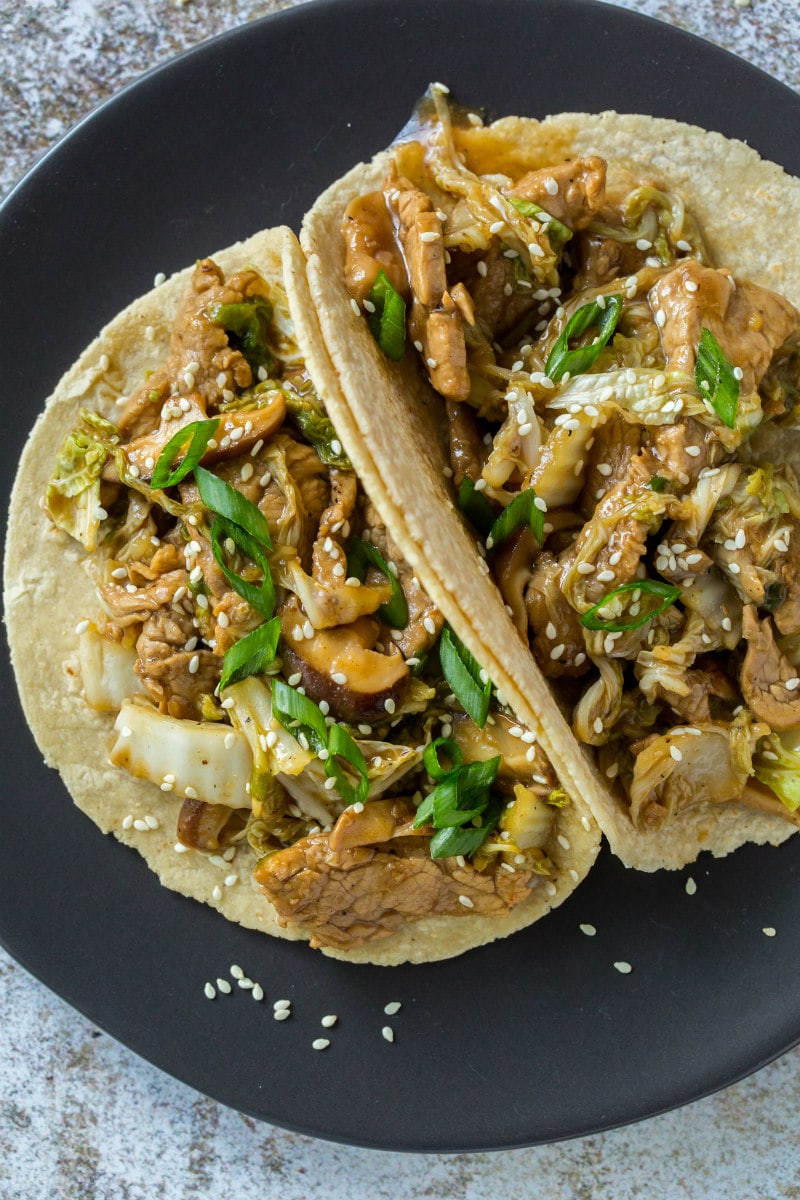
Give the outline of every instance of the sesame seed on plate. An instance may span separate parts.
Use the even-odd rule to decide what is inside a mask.
[[[312,1048],[317,1051],[322,1051],[326,1049],[330,1046],[330,1040],[325,1038],[316,1038],[312,1043]]]
[[[596,927],[591,924],[585,923],[579,925],[579,930],[587,936],[592,937],[596,935]]]
[[[622,974],[630,974],[632,970],[631,964],[625,961],[616,961],[613,965],[618,972]]]
[[[688,877],[685,883],[685,891],[687,895],[692,895],[696,894],[697,888],[697,884],[693,877]]]
[[[216,979],[216,989],[224,994],[229,994],[233,991],[230,982],[221,977]]]
[[[204,986],[204,993],[207,999],[211,1000],[215,999],[216,995],[216,990],[211,982],[206,982]]]
[[[397,1001],[386,1003],[383,1010],[386,1015],[393,1016],[401,1009],[401,1002]]]
[[[391,1043],[394,1042],[394,1033],[393,1029],[389,1026],[384,1026],[381,1031],[383,1037],[386,1041]]]
[[[328,1014],[321,1019],[321,1025],[325,1028],[332,1028],[336,1023],[339,1017],[335,1014]]]
[[[776,936],[776,929],[773,927],[762,927],[762,933],[766,936],[771,938]]]

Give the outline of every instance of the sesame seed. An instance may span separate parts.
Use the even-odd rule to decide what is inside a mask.
[[[557,635],[557,631],[555,625],[550,621],[547,626],[545,631],[546,635],[549,639],[554,640]]]
[[[788,690],[792,691],[797,689],[800,685],[800,677],[795,676],[790,678],[785,681],[785,686]]]
[[[771,938],[776,936],[776,929],[773,927],[762,927],[762,933],[766,936]]]
[[[630,974],[632,970],[632,967],[630,963],[623,961],[616,961],[613,965],[618,972],[622,974]]]
[[[157,818],[156,818],[150,814],[147,814],[144,819],[146,825],[148,829],[155,830],[160,827],[160,823]]]
[[[504,229],[505,225],[505,221],[496,221],[490,225],[489,230],[491,234],[498,234]]]
[[[743,369],[737,366],[733,368],[733,374],[735,378],[740,382],[743,378]]]
[[[178,841],[177,843],[175,843],[173,848],[175,853],[182,854],[188,852],[189,848]]]
[[[334,672],[331,677],[334,682],[340,685],[346,685],[347,681],[347,677],[345,673],[341,672]]]
[[[730,618],[726,616],[721,621],[721,626],[724,631],[729,632],[732,630],[732,623]]]
[[[598,573],[596,578],[600,582],[609,582],[613,581],[615,577],[615,573],[609,570],[605,570]]]
[[[122,827],[124,830],[128,830],[132,827],[134,820],[133,816],[129,814],[125,816],[122,822]]]
[[[664,327],[666,323],[666,313],[662,310],[658,310],[655,315],[655,321],[656,325],[660,328]]]
[[[217,902],[221,900],[222,896],[222,892],[221,888],[216,884],[212,891],[212,899]]]
[[[229,972],[232,977],[237,980],[244,978],[244,971],[240,966],[236,964],[232,964],[229,969]]]
[[[225,978],[216,978],[216,989],[224,994],[231,994],[232,990],[231,984]]]
[[[395,1037],[394,1032],[392,1028],[388,1026],[384,1026],[381,1031],[383,1038],[388,1042],[393,1043]]]
[[[673,745],[670,748],[670,756],[675,762],[679,762],[683,760],[683,755],[680,749],[677,746]]]
[[[459,895],[458,899],[459,903],[465,907],[470,909],[474,907],[473,901],[469,897],[465,895]]]
[[[133,828],[138,831],[143,832],[148,831],[148,826],[143,819],[135,819],[133,822]],[[171,785],[166,785],[167,786],[171,788]],[[162,785],[162,789],[165,786],[165,785]]]
[[[363,300],[363,306],[366,311],[371,314],[375,312],[376,310],[374,303],[367,299]]]
[[[558,194],[558,185],[556,181],[553,177],[548,177],[544,182],[545,189],[549,195],[554,196]]]
[[[394,1001],[385,1005],[383,1010],[386,1015],[393,1016],[399,1011],[402,1005],[400,1001]]]
[[[323,1017],[320,1022],[323,1027],[328,1028],[333,1027],[336,1023],[339,1017],[335,1014],[330,1014]]]
[[[618,775],[619,771],[619,763],[613,763],[607,768],[605,772],[606,776],[610,779],[614,779]]]
[[[288,1011],[291,1007],[291,1000],[287,999],[280,999],[274,1002],[273,1007],[275,1010],[282,1011]]]
[[[302,678],[301,674],[296,672],[291,675],[287,678],[287,682],[288,686],[292,687],[296,687],[300,683]]]
[[[330,1040],[325,1038],[316,1038],[312,1043],[312,1048],[317,1051],[322,1051],[326,1049],[330,1046]]]
[[[697,885],[695,881],[692,877],[688,877],[686,881],[685,886],[685,890],[686,894],[691,896],[695,894],[697,890]]]
[[[433,637],[436,633],[436,625],[432,617],[429,616],[424,618],[423,624],[424,629]]]
[[[354,313],[357,317],[361,317],[361,312],[359,306],[357,302],[354,298],[351,298],[350,303],[351,308]]]
[[[536,496],[534,499],[534,507],[538,509],[539,511],[544,512],[548,512],[546,501],[540,496]]]
[[[206,982],[204,986],[204,994],[207,999],[211,1000],[215,999],[216,995],[216,990],[211,982]]]
[[[252,999],[257,1002],[264,1000],[264,992],[262,987],[259,983],[255,983],[251,992]]]
[[[602,733],[604,726],[602,718],[596,717],[593,723],[593,729],[596,734]]]
[[[734,562],[730,562],[728,565],[728,569],[731,574],[738,575],[741,569],[738,563]]]
[[[77,624],[75,628],[75,633],[79,636],[86,632],[90,624],[88,620],[84,619]]]
[[[158,272],[154,277],[153,283],[154,287],[158,287],[166,281],[167,276],[162,272]]]
[[[576,569],[578,574],[583,575],[593,574],[596,568],[594,564],[583,562],[577,565]]]
[[[188,666],[188,672],[191,674],[197,674],[199,667],[199,655],[195,654],[190,660]],[[227,738],[233,735],[226,735],[226,747],[227,745]]]
[[[686,280],[684,284],[685,289],[687,292],[694,293],[698,291],[698,285],[695,281],[691,280]]]
[[[596,927],[588,923],[584,923],[579,925],[579,930],[587,936],[592,937],[596,935]]]
[[[550,659],[554,661],[558,660],[563,654],[566,648],[563,643],[558,643],[550,652]]]
[[[280,1009],[274,1009],[273,1016],[276,1021],[282,1021],[288,1019],[291,1015],[289,1008],[284,1008]]]
[[[683,239],[677,241],[676,248],[686,253],[691,252],[691,244],[687,241]]]
[[[570,850],[570,843],[566,836],[560,834],[557,839],[562,848],[566,850]]]
[[[254,988],[255,984],[253,980],[246,976],[245,976],[238,980],[238,986],[243,990],[251,990]]]

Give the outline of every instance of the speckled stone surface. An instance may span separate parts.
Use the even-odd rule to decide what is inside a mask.
[[[253,1122],[171,1080],[98,1031],[0,952],[0,1200],[150,1200],[155,1194],[166,1200],[255,1195],[262,1200],[305,1200],[309,1197],[356,1200],[484,1200],[496,1196],[542,1196],[552,1200],[787,1200],[800,1200],[800,1147],[796,1133],[800,1094],[800,1049],[714,1097],[632,1127],[555,1146],[493,1154],[418,1157],[338,1147]],[[5,0],[0,27],[1,148],[0,194],[4,194],[76,120],[145,70],[205,38],[288,5],[277,0]],[[800,91],[800,7],[792,0],[624,0],[624,6],[678,25],[735,52]]]

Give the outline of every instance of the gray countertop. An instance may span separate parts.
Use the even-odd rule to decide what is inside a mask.
[[[638,1125],[554,1146],[492,1154],[412,1156],[340,1147],[259,1124],[197,1094],[158,1071],[96,1029],[0,952],[0,1200],[40,1200],[45,1196],[77,1200],[144,1200],[158,1194],[165,1200],[253,1194],[268,1200],[301,1200],[312,1196],[372,1200],[539,1195],[555,1200],[697,1200],[800,1200],[800,1153],[796,1133],[800,1088],[800,1048],[718,1095]],[[7,0],[0,32],[0,86],[2,90],[1,195],[80,117],[149,67],[206,38],[289,4],[268,0]],[[800,8],[795,0],[615,0],[623,6],[681,26],[735,52],[800,92]]]

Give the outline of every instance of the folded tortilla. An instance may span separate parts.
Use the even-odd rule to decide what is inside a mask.
[[[389,361],[375,343],[364,318],[354,313],[344,279],[345,248],[341,228],[350,201],[382,186],[391,152],[384,150],[371,161],[357,166],[319,197],[304,221],[300,240],[307,256],[309,281],[326,345],[340,378],[345,404],[332,401],[331,412],[341,428],[359,432],[353,447],[358,470],[373,475],[376,498],[408,529],[408,554],[432,596],[449,611],[456,632],[485,663],[522,720],[534,727],[563,780],[586,799],[615,852],[626,865],[645,870],[682,867],[705,849],[721,857],[747,841],[778,844],[796,831],[786,820],[735,803],[694,805],[656,832],[636,831],[623,800],[612,794],[588,751],[573,736],[542,674],[509,619],[499,592],[480,568],[472,540],[455,510],[443,472],[448,463],[440,422],[443,402],[424,377],[413,352],[398,363]],[[543,121],[507,117],[491,127],[501,148],[499,169],[516,178],[525,172],[583,155],[600,155],[608,161],[610,191],[616,179],[656,179],[681,195],[698,220],[714,262],[731,268],[737,275],[781,292],[797,306],[800,301],[800,242],[789,234],[800,215],[800,182],[744,144],[676,121],[608,112],[559,114]],[[800,463],[800,438],[775,431],[769,453],[797,468]],[[407,470],[408,456],[426,464],[423,484]]]
[[[41,504],[57,453],[83,407],[95,408],[113,421],[120,403],[166,358],[173,319],[194,268],[179,273],[125,309],[99,335],[61,380],[35,425],[21,459],[11,501],[5,565],[5,611],[12,658],[25,714],[47,764],[57,769],[77,805],[103,830],[138,850],[166,887],[211,905],[229,919],[274,936],[307,940],[307,931],[278,923],[276,912],[250,877],[256,858],[245,841],[238,850],[233,868],[240,878],[236,886],[222,886],[226,873],[203,852],[175,853],[177,797],[108,763],[116,714],[91,710],[82,696],[77,627],[98,609],[97,595],[82,565],[86,555],[82,547],[46,519]],[[448,957],[523,928],[563,901],[590,869],[599,847],[599,831],[579,799],[558,810],[547,852],[555,868],[547,882],[539,880],[529,896],[501,918],[432,916],[354,949],[323,948],[323,952],[345,960],[391,965],[406,961],[423,962]],[[384,504],[379,471],[341,396],[338,379],[324,350],[307,287],[303,255],[292,232],[281,228],[260,233],[212,256],[226,274],[252,265],[266,281],[287,289],[298,342],[310,364],[346,450],[399,547],[423,565],[422,577],[434,580],[424,541],[414,544],[397,504]],[[434,462],[417,458],[410,442],[399,450],[409,476],[435,478]],[[464,574],[479,580],[473,568],[474,550],[464,541]],[[139,830],[130,821],[154,818],[158,827]],[[433,513],[432,520],[447,525],[449,517]]]

